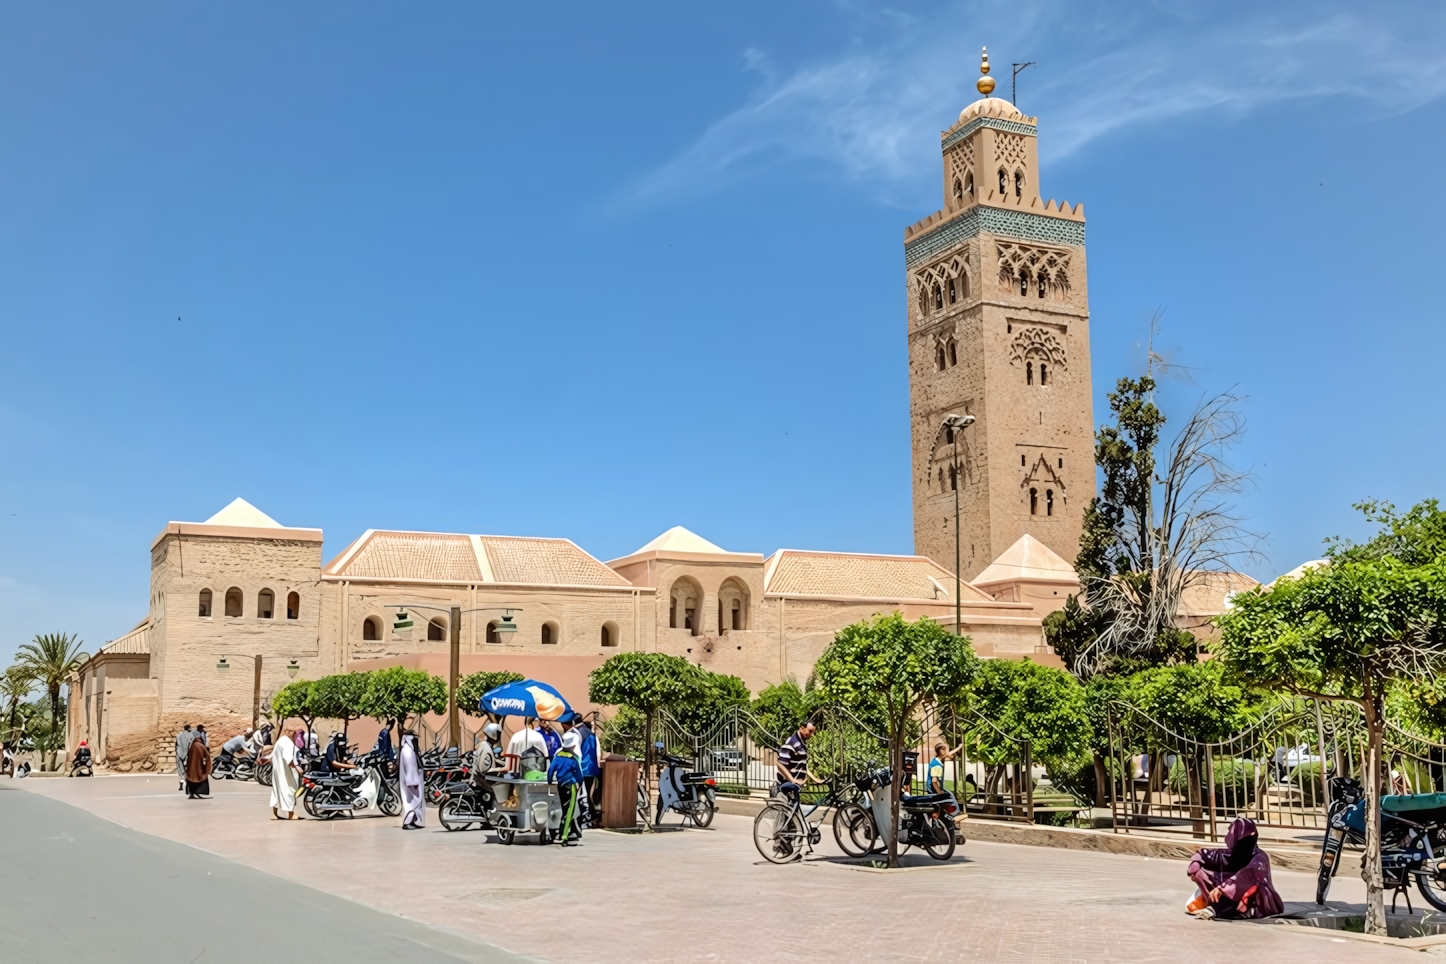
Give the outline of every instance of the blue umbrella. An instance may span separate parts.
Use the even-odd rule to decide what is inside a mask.
[[[551,721],[558,721],[572,712],[571,707],[558,691],[550,685],[529,679],[505,684],[485,693],[479,701],[480,711],[499,716],[514,716],[531,717]]]

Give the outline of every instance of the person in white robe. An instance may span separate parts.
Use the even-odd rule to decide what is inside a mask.
[[[402,818],[402,829],[419,829],[423,827],[425,814],[424,777],[417,748],[417,741],[414,733],[408,729],[403,735],[399,763],[400,785],[404,807]]]
[[[297,819],[295,808],[300,777],[300,771],[297,765],[297,747],[293,739],[284,738],[277,741],[271,751],[272,773],[270,804],[276,819]]]

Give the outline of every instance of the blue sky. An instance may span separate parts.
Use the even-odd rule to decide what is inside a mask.
[[[1364,532],[1349,504],[1367,496],[1408,503],[1437,494],[1445,455],[1433,441],[1443,307],[1438,289],[1446,202],[1437,182],[1446,136],[1446,7],[1423,3],[1019,3],[555,4],[525,9],[476,4],[9,4],[0,10],[0,448],[0,602],[7,612],[0,657],[37,632],[75,631],[93,646],[126,631],[146,610],[150,541],[168,520],[202,520],[239,494],[286,524],[324,527],[328,558],[368,526],[567,536],[606,560],[679,523],[730,549],[768,552],[780,546],[890,552],[912,550],[901,230],[939,206],[938,134],[971,98],[981,43],[1001,70],[1026,59],[1018,103],[1039,119],[1043,195],[1087,205],[1096,422],[1114,378],[1140,371],[1150,315],[1165,310],[1160,348],[1190,372],[1161,390],[1166,410],[1180,415],[1202,391],[1239,391],[1251,432],[1236,460],[1256,473],[1240,508],[1266,539],[1263,577],[1318,555],[1323,536]]]

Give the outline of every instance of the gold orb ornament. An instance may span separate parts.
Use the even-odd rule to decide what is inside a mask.
[[[976,83],[976,87],[983,96],[989,96],[994,90],[996,86],[996,82],[993,78],[988,76],[990,69],[987,52],[987,46],[982,48],[981,63],[981,76]]]

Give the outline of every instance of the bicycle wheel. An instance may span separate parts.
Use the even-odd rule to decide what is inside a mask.
[[[1439,911],[1446,911],[1446,870],[1441,867],[1440,860],[1436,860],[1434,870],[1429,870],[1423,867],[1422,872],[1417,875],[1417,885],[1422,896],[1435,908]]]
[[[849,803],[835,810],[832,823],[833,834],[840,849],[847,855],[853,857],[862,857],[873,851],[879,840],[879,834],[871,813],[857,803]]]
[[[781,804],[771,804],[760,811],[754,822],[754,843],[760,854],[771,863],[782,864],[802,859],[806,838],[806,831],[796,811]]]

